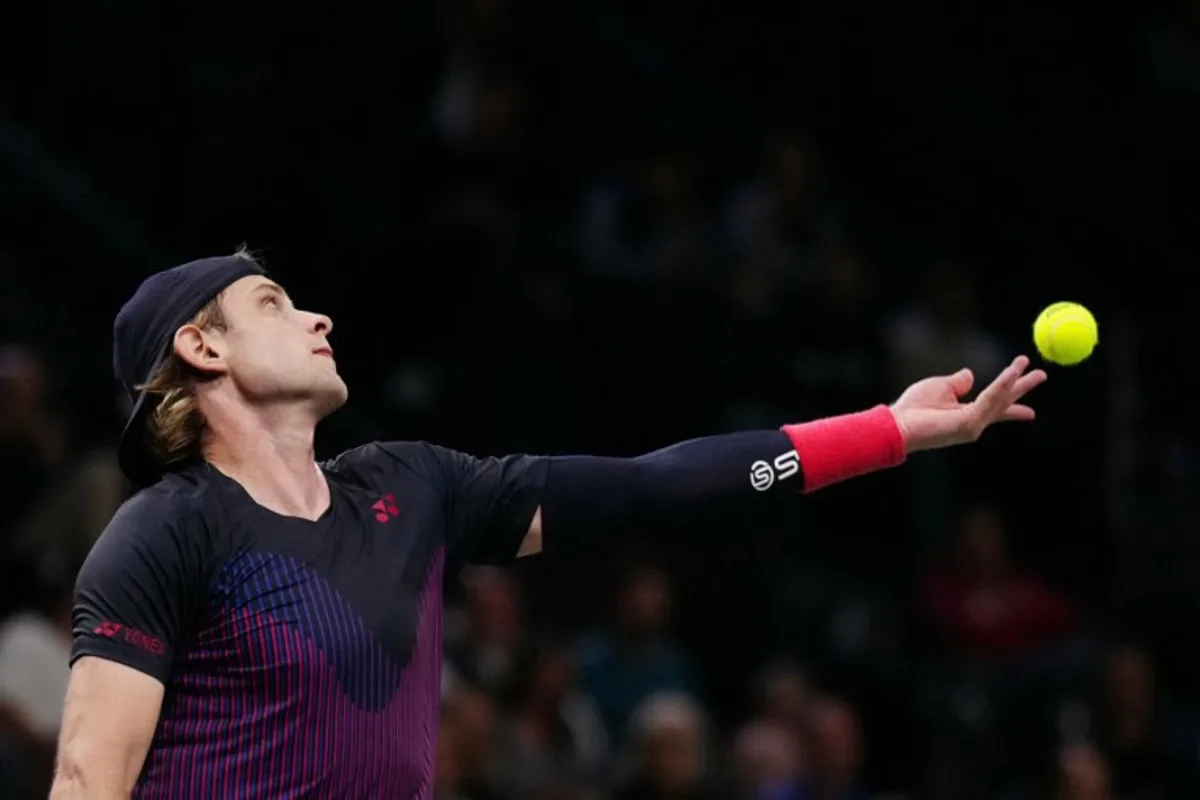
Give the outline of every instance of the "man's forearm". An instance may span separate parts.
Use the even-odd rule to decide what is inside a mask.
[[[136,778],[136,770],[122,768],[118,762],[94,757],[79,757],[60,748],[49,800],[127,800],[131,797],[133,780],[127,773],[131,771]]]
[[[129,800],[131,795],[129,791],[123,790],[115,783],[108,785],[95,785],[89,781],[84,781],[80,774],[70,774],[60,769],[55,776],[48,800]]]
[[[542,542],[547,549],[557,547],[559,534],[566,540],[584,540],[620,525],[654,524],[704,508],[718,506],[751,508],[778,501],[782,496],[808,492],[845,479],[901,463],[905,456],[904,441],[892,413],[881,405],[870,411],[790,426],[777,431],[742,432],[692,440],[632,459],[574,456],[552,457],[541,507]]]

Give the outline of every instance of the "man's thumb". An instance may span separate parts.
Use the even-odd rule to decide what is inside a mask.
[[[974,382],[974,377],[972,371],[968,368],[963,368],[948,378],[956,397],[960,398],[970,392]]]

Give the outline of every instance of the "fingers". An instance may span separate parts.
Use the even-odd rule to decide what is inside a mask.
[[[999,421],[1031,421],[1035,419],[1035,411],[1031,407],[1021,404],[1013,404],[1006,409],[1000,416]]]
[[[1002,371],[987,387],[983,389],[975,400],[975,404],[987,419],[994,419],[1017,398],[1012,394],[1024,371],[1029,366],[1029,359],[1025,356],[1018,356],[1011,364]]]
[[[1031,421],[1036,417],[1032,407],[1017,402],[1028,393],[1048,379],[1046,373],[1040,369],[1024,374],[1025,369],[1029,366],[1029,358],[1019,355],[992,383],[981,392],[974,404],[976,408],[976,424],[981,430],[993,422],[1002,421]]]
[[[974,376],[970,369],[964,368],[953,374],[948,377],[951,388],[957,398],[960,398],[969,393],[974,383]]]
[[[1022,397],[1030,391],[1045,382],[1047,375],[1045,371],[1038,369],[1027,374],[1021,375],[1013,385],[1010,395],[1011,400],[1016,400]]]

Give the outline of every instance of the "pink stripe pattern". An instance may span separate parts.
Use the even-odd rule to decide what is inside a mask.
[[[134,792],[134,798],[201,798],[286,800],[292,798],[431,800],[439,721],[444,553],[439,550],[428,567],[416,609],[416,635],[411,657],[403,666],[390,657],[355,610],[325,579],[287,557],[244,553],[223,576],[224,603],[202,622],[191,646],[176,660],[152,747]]]

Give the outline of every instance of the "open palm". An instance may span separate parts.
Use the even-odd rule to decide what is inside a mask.
[[[975,380],[970,369],[963,369],[951,375],[926,378],[909,386],[891,408],[902,433],[907,452],[940,448],[975,441],[992,423],[1006,421],[1028,421],[1034,419],[1034,410],[1020,401],[1027,393],[1045,381],[1047,376],[1043,370],[1026,371],[1030,362],[1026,356],[1019,356],[970,402],[963,402],[962,398],[970,392]]]

